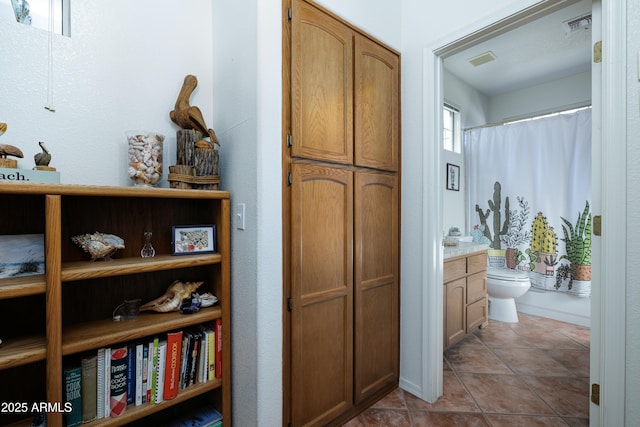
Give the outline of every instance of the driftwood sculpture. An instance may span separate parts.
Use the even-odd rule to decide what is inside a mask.
[[[0,167],[9,168],[17,168],[17,160],[7,159],[7,156],[11,156],[21,158],[23,158],[23,153],[19,148],[12,145],[4,144],[0,144]],[[7,123],[0,123],[0,136],[6,132],[7,128]]]
[[[195,106],[190,106],[190,97],[197,85],[197,77],[192,75],[186,75],[184,82],[175,105],[175,109],[170,112],[170,117],[172,121],[184,129],[193,129],[209,135],[210,141],[208,145],[212,147],[215,144],[220,145],[213,129],[207,127],[205,121],[199,108]],[[198,141],[201,145],[202,143]]]
[[[192,293],[196,291],[204,282],[200,281],[196,282],[188,282],[184,283],[176,279],[168,288],[164,294],[157,298],[141,306],[140,311],[152,310],[158,312],[169,312],[179,310],[181,305],[185,299],[190,298]]]

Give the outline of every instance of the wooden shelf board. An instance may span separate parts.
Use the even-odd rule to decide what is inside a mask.
[[[29,336],[27,337],[3,339],[3,343],[0,346],[0,370],[12,368],[42,360],[46,358],[46,342],[44,336]]]
[[[164,401],[158,404],[146,404],[138,406],[128,405],[124,414],[116,418],[104,418],[82,425],[87,427],[102,426],[121,426],[172,406],[188,400],[197,396],[215,389],[222,385],[222,381],[219,378],[205,383],[193,385],[179,392],[177,396],[173,399]]]
[[[222,317],[222,311],[219,305],[202,309],[197,313],[186,315],[179,312],[161,313],[142,313],[137,318],[118,322],[108,319],[74,325],[64,328],[62,336],[62,354],[67,355],[89,350],[112,346],[117,343],[134,340],[173,330],[184,328],[216,319]]]
[[[192,267],[220,263],[223,257],[219,254],[215,253],[213,254],[203,254],[181,255],[177,256],[171,255],[157,255],[151,258],[132,257],[124,258],[118,258],[107,261],[81,261],[67,262],[62,264],[61,278],[63,282],[82,280],[150,272],[172,269]]]
[[[96,196],[119,197],[158,198],[173,198],[177,199],[181,198],[198,199],[230,199],[230,192],[215,190],[202,190],[138,187],[97,186],[91,185],[59,184],[52,184],[17,182],[10,183],[0,183],[0,194],[27,194],[44,195],[42,194],[69,196]]]
[[[13,298],[46,293],[46,278],[44,274],[37,274],[39,275],[34,275],[0,279],[0,299]]]

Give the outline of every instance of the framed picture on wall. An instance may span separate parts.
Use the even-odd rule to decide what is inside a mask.
[[[459,191],[460,187],[460,182],[459,184],[460,176],[460,166],[448,163],[447,162],[446,175],[446,189],[448,190]]]

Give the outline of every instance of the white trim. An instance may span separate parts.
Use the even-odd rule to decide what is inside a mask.
[[[626,306],[626,255],[624,242],[628,239],[626,227],[626,191],[627,173],[626,169],[627,117],[626,101],[627,97],[626,22],[627,0],[602,0],[602,35],[603,41],[602,84],[602,211],[602,244],[600,317],[601,337],[600,370],[600,412],[599,425],[606,426],[625,425]]]

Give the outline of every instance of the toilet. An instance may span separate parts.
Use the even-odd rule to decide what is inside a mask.
[[[515,301],[514,299],[523,295],[530,289],[530,281],[528,276],[525,272],[504,268],[487,267],[487,287],[489,298],[489,318],[495,320],[503,322],[514,323],[518,323],[518,318]]]

